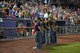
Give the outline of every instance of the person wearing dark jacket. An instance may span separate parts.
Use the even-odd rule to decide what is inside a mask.
[[[40,18],[37,18],[37,21],[35,25],[35,32],[34,37],[36,44],[35,48],[34,46],[33,49],[40,49],[41,47],[41,29],[40,24],[41,26],[40,22]]]
[[[50,32],[49,30],[50,34],[50,42],[51,44],[55,44],[57,42],[56,31],[56,21],[52,18],[51,17],[49,24],[50,22]]]

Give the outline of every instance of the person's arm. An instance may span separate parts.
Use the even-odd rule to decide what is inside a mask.
[[[41,32],[40,22],[38,22],[38,28]]]
[[[50,25],[51,24],[47,23],[47,29],[50,29]]]
[[[51,26],[53,31],[56,31],[57,29],[55,25],[55,23],[52,25]]]
[[[42,25],[42,28],[40,29],[45,30],[44,26],[44,22]]]
[[[41,27],[39,26],[38,27],[38,28],[41,32]]]

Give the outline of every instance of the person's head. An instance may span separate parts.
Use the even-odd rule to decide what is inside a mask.
[[[35,19],[34,18],[33,23],[36,23],[38,21]]]
[[[39,21],[41,21],[41,18],[39,17],[36,19]]]
[[[45,18],[44,17],[43,22],[45,22]]]
[[[3,8],[2,11],[5,11],[5,8]]]

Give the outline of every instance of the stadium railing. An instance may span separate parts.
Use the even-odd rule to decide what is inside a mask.
[[[23,28],[19,27],[11,27],[3,28],[4,27],[0,28],[0,39],[9,39],[22,38],[33,37],[32,32],[33,27],[27,27]],[[57,35],[61,35],[72,34],[70,35],[76,34],[74,35],[80,34],[80,27],[78,26],[56,26],[57,30],[56,31]]]
[[[0,40],[11,40],[16,39],[20,38],[18,39],[25,38],[31,38],[32,36],[32,29],[34,28],[30,27],[24,27],[26,28],[18,27],[11,27],[3,28],[4,27],[0,28]]]
[[[61,35],[64,34],[62,35],[67,34],[76,34],[74,35],[80,34],[80,27],[78,26],[57,26],[57,32],[56,30],[57,34],[57,35]]]

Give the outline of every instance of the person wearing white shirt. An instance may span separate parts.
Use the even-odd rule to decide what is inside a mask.
[[[47,12],[44,14],[44,18],[48,18],[49,16]]]

